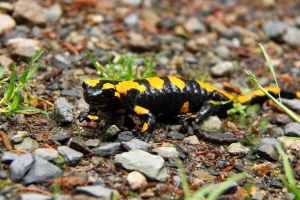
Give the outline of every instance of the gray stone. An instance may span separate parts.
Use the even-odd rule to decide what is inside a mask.
[[[210,71],[211,69],[211,74],[214,76],[220,77],[225,76],[230,74],[233,69],[234,65],[233,66],[233,62],[227,61],[223,61],[225,62],[221,62],[217,64],[212,67],[211,67]]]
[[[76,92],[72,90],[68,90],[64,89],[61,91],[61,96],[68,97],[72,97],[81,98],[82,96],[83,95],[79,94]]]
[[[300,124],[296,122],[291,122],[287,124],[286,124],[284,128],[285,132],[286,137],[287,136],[291,136],[300,137]]]
[[[264,24],[262,28],[266,36],[271,39],[277,39],[279,38],[286,32],[287,24],[286,24],[282,22],[268,21],[268,22]]]
[[[59,153],[64,159],[65,163],[68,165],[74,165],[78,164],[81,159],[83,156],[84,155],[80,152],[74,150],[66,146],[61,146],[57,148],[57,149]]]
[[[121,0],[122,3],[131,5],[132,6],[139,6],[142,2],[142,0]]]
[[[289,99],[281,98],[283,104],[294,111],[297,111],[295,112],[300,113],[300,100],[298,99]]]
[[[104,187],[100,185],[96,185],[94,186],[90,186],[76,187],[75,192],[76,193],[83,193],[100,198],[103,198],[107,200],[111,199],[112,191],[113,190]]]
[[[133,139],[127,142],[123,142],[121,143],[123,148],[124,148],[128,151],[135,149],[139,149],[150,153],[152,152],[152,148],[151,145],[145,142],[138,139]]]
[[[259,155],[270,161],[277,161],[278,159],[278,155],[275,149],[272,145],[268,144],[264,144],[260,146],[256,151],[258,154]]]
[[[11,38],[13,39],[9,39],[7,44],[8,46],[8,48],[11,54],[21,56],[21,57],[32,58],[39,49],[40,51],[40,42],[36,40],[24,38]]]
[[[225,59],[229,59],[230,55],[230,51],[228,47],[222,45],[218,45],[220,46],[215,47],[213,51],[214,51],[214,53],[221,58],[227,60]]]
[[[31,167],[28,173],[24,176],[23,181],[24,184],[39,183],[44,183],[49,181],[50,179],[61,176],[64,173],[58,167],[51,163],[37,156],[34,156],[34,162]]]
[[[199,61],[196,57],[192,56],[185,56],[184,59],[184,61],[190,63],[197,64]]]
[[[220,119],[216,116],[209,116],[207,119],[201,122],[200,123],[199,125],[200,129],[211,133],[216,132],[221,132],[223,129],[223,125]]]
[[[45,24],[47,21],[47,19],[43,12],[43,9],[36,1],[32,0],[18,0],[15,5],[15,7],[13,15],[14,18],[18,18],[25,19],[34,24]]]
[[[128,15],[127,17],[125,17],[123,21],[127,26],[131,27],[137,25],[138,21],[138,15],[136,14],[132,14]]]
[[[169,158],[167,157],[177,157],[178,155],[178,154],[177,150],[173,147],[158,147],[152,150],[152,151],[157,153],[160,156]]]
[[[0,27],[0,35],[1,35],[7,31],[13,29],[16,25],[16,23],[14,19],[8,15],[6,14],[0,14],[0,22],[1,20]]]
[[[288,27],[290,28],[287,28],[286,32],[283,36],[283,41],[290,45],[291,46],[295,47],[299,47],[300,45],[300,29],[292,27]]]
[[[180,158],[184,160],[186,157],[188,153],[188,150],[181,146],[175,142],[174,144],[173,142],[173,145],[176,149]]]
[[[187,20],[184,24],[185,29],[191,32],[205,32],[206,30],[206,28],[204,24],[199,21],[196,17],[192,17],[188,19]]]
[[[39,143],[35,140],[32,139],[28,137],[26,137],[21,143],[17,144],[14,145],[14,149],[19,150],[24,150],[30,153],[31,152],[35,149],[39,147]]]
[[[61,142],[59,143],[64,143],[68,141],[71,137],[70,135],[54,135],[50,137],[49,140],[54,141]]]
[[[64,56],[63,56],[59,54],[55,55],[54,55],[51,62],[54,67],[55,65],[55,67],[63,69],[70,68],[72,67],[71,62],[71,61]]]
[[[161,181],[165,181],[168,177],[167,171],[164,160],[161,156],[153,155],[144,151],[137,149],[120,154],[116,154],[114,162],[116,166],[125,168],[126,170],[135,171],[133,170],[138,171],[145,175],[145,176],[151,180]]]
[[[121,141],[128,141],[134,138],[134,134],[130,131],[124,131],[118,134],[118,140]]]
[[[112,142],[108,143],[103,143],[99,145],[101,146],[92,149],[91,151],[96,153],[101,156],[113,156],[121,152],[121,144],[118,142]]]
[[[300,27],[300,15],[298,15],[297,17],[296,15],[295,22],[296,26],[299,27]]]
[[[42,28],[38,27],[39,26],[34,26],[31,31],[30,33],[30,37],[35,38],[37,38],[42,39],[44,36],[45,38],[45,35]]]
[[[250,149],[244,146],[240,143],[234,143],[230,144],[227,148],[229,153],[233,155],[246,155],[250,150]]]
[[[12,181],[17,182],[21,181],[24,176],[28,171],[34,162],[34,159],[31,154],[25,154],[23,155],[22,155],[17,158],[10,164],[9,169],[10,173],[10,177]]]
[[[85,140],[85,145],[89,147],[95,147],[99,146],[100,142],[100,140],[98,139],[90,139],[86,141]]]
[[[97,165],[101,165],[105,162],[105,158],[98,156],[93,156],[91,160],[93,164]]]
[[[67,102],[66,102],[65,98],[60,98],[56,100],[54,104],[54,117],[56,121],[64,123],[65,122],[71,122],[73,119],[73,107]]]
[[[45,195],[41,194],[31,193],[26,193],[24,194],[20,194],[20,200],[51,200],[53,199],[52,196]]]
[[[115,125],[110,126],[106,131],[104,135],[103,133],[103,141],[107,141],[118,134],[119,132],[120,134],[120,129]]]
[[[283,183],[281,183],[281,182],[276,180],[272,180],[270,183],[270,186],[274,188],[280,189],[283,188]]]
[[[76,137],[72,137],[74,138],[70,138],[66,145],[67,146],[72,149],[74,150],[85,154],[90,153],[90,150],[86,148],[83,142],[78,140],[78,138]]]
[[[44,159],[49,161],[53,161],[58,158],[58,152],[56,150],[48,148],[37,148],[34,153],[36,153],[34,154]]]
[[[17,158],[21,156],[20,154],[14,153],[10,151],[5,151],[4,153],[3,151],[1,158],[1,162],[6,163],[10,163]]]
[[[176,131],[170,131],[167,135],[168,138],[176,139],[179,140],[183,140],[185,136],[182,134]]]
[[[63,11],[60,4],[56,3],[51,6],[51,7],[44,9],[43,10],[46,17],[50,22],[55,22],[59,21],[60,17],[61,18]]]

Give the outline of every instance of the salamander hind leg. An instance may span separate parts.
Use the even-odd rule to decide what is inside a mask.
[[[140,106],[135,106],[134,111],[136,114],[142,116],[145,120],[144,124],[143,124],[141,132],[142,136],[142,140],[145,140],[143,141],[148,142],[151,137],[152,134],[154,130],[156,122],[156,117],[147,109]]]
[[[84,112],[80,113],[79,117],[78,118],[80,122],[83,122],[84,120],[89,121],[99,121],[98,111],[95,107],[91,106],[90,105],[89,110],[88,112]]]

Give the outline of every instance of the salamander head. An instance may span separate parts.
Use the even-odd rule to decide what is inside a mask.
[[[116,90],[114,85],[118,83],[117,81],[101,80],[90,80],[88,79],[83,82],[82,86],[84,90],[83,95],[84,99],[86,102],[99,110],[106,111],[113,111],[117,108],[121,101],[120,100],[120,95]]]

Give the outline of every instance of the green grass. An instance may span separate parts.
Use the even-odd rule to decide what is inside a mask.
[[[87,51],[87,54],[89,58],[92,62],[94,66],[100,74],[101,78],[101,79],[110,80],[131,80],[155,76],[157,75],[153,74],[154,62],[157,56],[159,56],[166,53],[162,52],[154,56],[146,57],[144,59],[144,63],[145,69],[142,74],[138,71],[140,66],[136,66],[134,70],[134,62],[137,58],[138,57],[131,56],[129,57],[125,55],[121,55],[118,59],[118,60],[113,63],[112,62],[110,57],[111,56],[107,55],[108,66],[104,66],[99,63],[95,59],[89,51]]]
[[[21,104],[22,98],[22,94],[21,92],[24,87],[30,86],[34,86],[34,84],[28,82],[29,79],[33,76],[40,66],[41,62],[37,63],[30,72],[29,70],[33,65],[40,57],[43,53],[45,49],[42,49],[36,53],[33,57],[28,65],[24,70],[19,79],[20,80],[16,80],[16,65],[17,64],[13,63],[11,71],[11,75],[9,79],[4,79],[0,81],[0,86],[2,87],[4,85],[8,85],[1,100],[0,101],[0,115],[3,115],[10,116],[14,113],[23,112],[37,112],[45,114],[49,114],[47,112],[37,108],[29,107],[22,107]],[[4,73],[4,66],[0,66],[0,78],[1,80]]]

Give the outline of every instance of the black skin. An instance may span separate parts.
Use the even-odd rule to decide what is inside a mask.
[[[110,83],[116,85],[120,82],[116,81],[101,81],[96,85],[92,87],[84,82],[83,85],[84,91],[83,95],[85,100],[90,106],[89,115],[97,115],[98,110],[102,112],[115,112],[120,109],[126,110],[126,114],[137,114],[134,107],[139,106],[148,109],[150,112],[138,115],[143,118],[148,127],[142,134],[142,139],[147,142],[150,138],[154,130],[157,118],[161,120],[177,117],[181,117],[184,121],[194,119],[197,123],[205,119],[216,111],[215,106],[210,100],[219,101],[225,101],[229,99],[217,91],[211,92],[208,91],[202,87],[195,81],[181,79],[185,84],[185,88],[181,89],[176,86],[166,77],[160,79],[164,80],[164,81],[164,87],[160,90],[153,88],[147,80],[143,79],[133,81],[145,86],[146,89],[143,93],[135,89],[129,89],[126,95],[123,95],[119,98],[115,96],[116,89],[113,88],[102,90],[103,85],[106,83]],[[184,102],[189,102],[189,109],[188,113],[195,113],[196,115],[192,116],[185,113],[180,113],[180,110]],[[80,121],[87,120],[91,120],[85,115],[81,115]],[[99,105],[107,105],[104,107]]]

